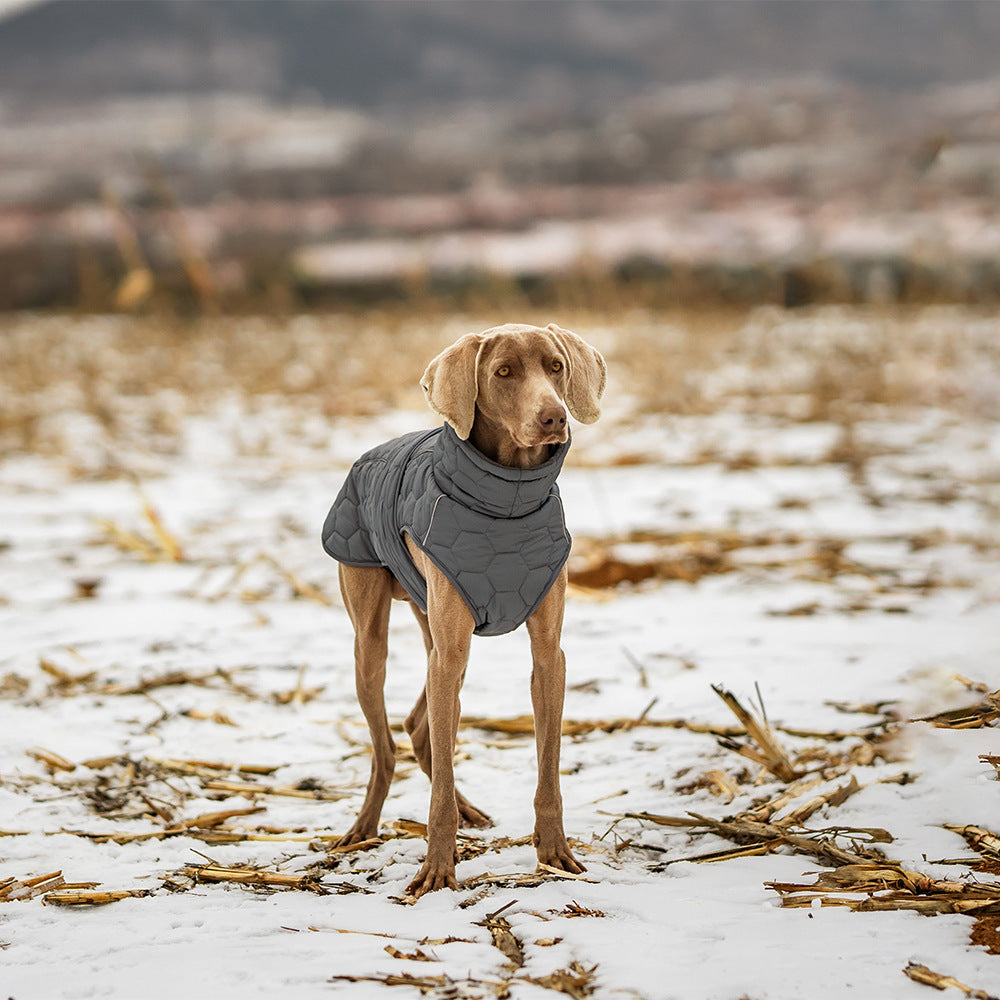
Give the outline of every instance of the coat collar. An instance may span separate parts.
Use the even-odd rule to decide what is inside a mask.
[[[513,468],[493,462],[466,440],[460,439],[450,425],[444,424],[434,444],[433,476],[438,486],[444,494],[471,510],[495,518],[524,517],[540,508],[552,493],[571,441],[558,445],[550,458],[541,465],[530,469]]]

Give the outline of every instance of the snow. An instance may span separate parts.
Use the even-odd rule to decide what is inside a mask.
[[[97,444],[80,417],[79,454],[59,458],[9,454],[0,465],[0,674],[27,681],[27,690],[0,687],[0,837],[0,883],[61,870],[67,882],[99,882],[102,889],[149,889],[153,894],[86,909],[45,905],[40,898],[0,903],[0,996],[39,998],[266,998],[372,997],[390,987],[337,977],[446,975],[459,983],[431,996],[494,996],[488,983],[511,980],[508,996],[531,999],[551,992],[530,981],[577,963],[595,967],[594,997],[701,1000],[927,996],[901,969],[914,960],[988,992],[1000,993],[1000,959],[969,943],[969,917],[783,907],[766,881],[810,881],[820,862],[782,852],[705,865],[681,859],[731,846],[719,839],[625,817],[625,813],[731,815],[782,786],[765,775],[729,804],[693,782],[707,770],[759,770],[702,732],[644,727],[563,739],[565,827],[588,871],[586,880],[432,893],[409,906],[403,895],[423,856],[422,838],[391,838],[323,873],[332,895],[205,884],[170,892],[184,866],[206,860],[298,873],[324,856],[309,849],[309,837],[347,831],[367,781],[366,733],[353,692],[352,635],[336,591],[336,567],[318,547],[319,526],[350,460],[378,439],[431,422],[423,412],[321,420],[302,438],[303,419],[277,398],[248,412],[235,402],[186,420],[180,449],[142,455],[142,491],[127,479],[79,475]],[[574,458],[560,482],[570,526],[577,538],[731,530],[783,540],[734,553],[730,572],[570,598],[563,643],[568,659],[567,719],[678,719],[720,726],[734,723],[711,685],[727,687],[749,706],[759,690],[771,723],[809,729],[863,729],[873,716],[846,713],[830,704],[888,701],[903,720],[976,702],[956,674],[996,689],[1000,656],[1000,553],[997,543],[998,426],[984,417],[955,418],[936,409],[895,410],[856,428],[871,448],[865,485],[825,459],[838,428],[723,412],[702,417],[628,416],[611,408],[607,422],[575,430]],[[816,826],[882,827],[895,836],[885,853],[913,869],[942,878],[973,878],[968,869],[935,862],[972,853],[944,824],[974,824],[1000,832],[1000,786],[980,755],[1000,753],[998,729],[946,730],[915,722],[903,725],[888,759],[853,769],[864,789],[813,818]],[[336,801],[260,795],[260,812],[231,820],[233,829],[301,830],[306,839],[207,843],[189,836],[101,843],[77,833],[153,832],[165,825],[154,816],[104,817],[85,794],[104,772],[81,762],[122,755],[276,765],[265,781],[287,787],[309,779],[347,793]],[[464,728],[460,734],[457,780],[497,824],[482,837],[519,839],[531,833],[534,755],[532,741]],[[462,700],[464,714],[508,718],[530,712],[528,638],[521,632],[475,642]],[[422,687],[422,644],[415,623],[400,605],[391,624],[387,695],[390,718],[404,717]],[[149,783],[149,798],[181,819],[252,805],[244,794],[209,794],[193,775]],[[151,539],[144,497],[183,547],[184,562],[150,562],[113,544],[99,520]],[[412,762],[402,762],[382,820],[426,819],[428,783]],[[458,878],[534,871],[534,848],[516,843],[459,863]],[[525,949],[525,966],[513,975],[481,921],[509,903],[504,915]],[[860,569],[826,578],[813,571],[809,556],[823,539],[839,539]],[[100,690],[105,684],[133,685],[171,670],[207,679],[124,696]],[[629,450],[647,457],[642,465],[608,466],[628,422]],[[39,746],[78,765],[55,775],[28,752]],[[61,691],[40,664],[96,679]],[[332,606],[294,595],[292,579],[315,585]],[[656,541],[620,550],[634,560],[656,556]],[[323,689],[312,700],[274,700],[297,687]],[[784,746],[797,752],[818,741],[778,734]],[[411,955],[420,947],[434,961],[422,962],[387,954],[387,945]],[[75,580],[100,580],[93,598],[79,597]],[[560,916],[572,902],[604,916]],[[730,459],[753,452],[760,462],[749,469]],[[414,986],[396,986],[389,995],[418,996]]]

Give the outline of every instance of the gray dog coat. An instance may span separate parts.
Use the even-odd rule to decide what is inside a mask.
[[[404,535],[408,535],[450,581],[473,613],[476,635],[497,635],[512,631],[529,619],[557,578],[569,554],[571,543],[556,482],[570,443],[560,444],[546,462],[533,469],[512,468],[493,462],[446,424],[434,430],[409,433],[371,449],[354,464],[323,525],[322,540],[325,551],[340,563],[356,566],[380,566],[389,569],[418,607],[427,611],[427,586],[408,552]]]

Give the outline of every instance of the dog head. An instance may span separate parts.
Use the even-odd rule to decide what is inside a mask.
[[[600,353],[573,333],[550,323],[546,328],[516,324],[508,324],[463,337],[432,360],[419,381],[432,410],[447,421],[463,441],[469,437],[477,417],[503,429],[520,448],[566,442],[568,434],[564,404],[574,418],[589,425],[600,417],[600,400],[606,385],[606,365]]]

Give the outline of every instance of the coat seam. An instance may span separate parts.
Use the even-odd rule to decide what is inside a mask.
[[[446,495],[441,492],[435,500],[431,510],[428,526],[422,540],[421,545],[423,547],[427,546],[427,542],[433,526],[437,508],[439,503]]]

